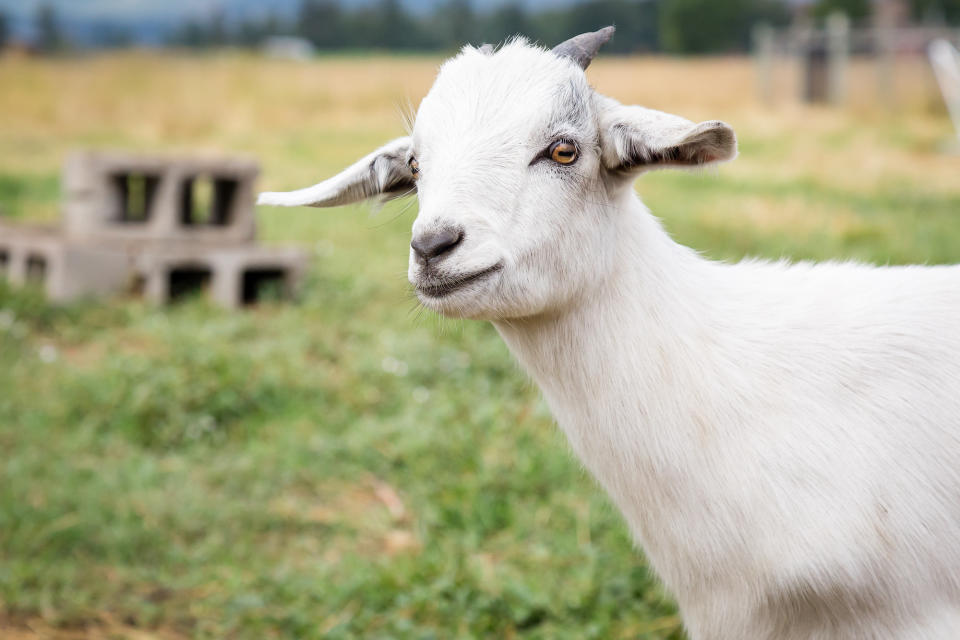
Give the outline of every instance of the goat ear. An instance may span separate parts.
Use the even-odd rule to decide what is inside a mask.
[[[387,200],[407,195],[415,190],[415,178],[408,163],[411,142],[409,137],[403,137],[392,141],[355,163],[337,175],[313,186],[291,192],[265,192],[260,194],[257,203],[261,205],[329,207],[348,204],[375,197]]]
[[[601,112],[601,140],[603,165],[611,171],[641,171],[672,166],[679,167],[700,166],[733,159],[737,152],[736,136],[730,126],[720,121],[709,121],[696,124],[681,117],[638,106],[622,106],[609,98]]]

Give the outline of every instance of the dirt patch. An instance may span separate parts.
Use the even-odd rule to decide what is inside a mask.
[[[353,531],[352,547],[365,553],[395,555],[401,553],[414,553],[420,550],[421,544],[415,532],[414,517],[395,488],[377,478],[371,477],[355,485],[347,485],[336,488],[326,487],[322,495],[293,491],[278,496],[269,503],[269,509],[275,515],[289,519],[317,524],[344,526]]]
[[[168,629],[142,629],[124,623],[114,618],[111,614],[104,612],[96,615],[94,620],[83,624],[66,627],[53,626],[38,616],[13,616],[0,612],[0,637],[4,640],[130,640],[184,640],[190,636]]]

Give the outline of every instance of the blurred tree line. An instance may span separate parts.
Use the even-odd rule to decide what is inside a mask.
[[[294,14],[267,13],[255,18],[236,19],[221,8],[202,19],[190,18],[173,30],[168,39],[170,45],[203,48],[228,46],[257,47],[268,37],[280,35],[297,36],[310,41],[318,50],[383,49],[407,51],[454,50],[466,43],[498,43],[518,33],[550,46],[570,36],[614,23],[618,32],[606,50],[622,53],[653,51],[676,53],[718,53],[747,51],[752,27],[760,21],[780,27],[789,23],[798,9],[818,20],[838,9],[860,23],[869,19],[874,3],[870,0],[813,0],[801,9],[786,0],[586,0],[559,7],[528,11],[519,0],[509,0],[487,11],[479,11],[470,0],[444,0],[430,14],[411,13],[400,0],[380,0],[357,7],[340,0],[302,0]],[[53,53],[68,47],[70,43],[51,3],[40,3],[34,17],[35,48]],[[912,19],[920,22],[960,25],[960,0],[907,0]],[[131,33],[116,25],[104,27],[96,33],[96,45],[103,47],[127,46],[136,42]],[[0,48],[10,38],[9,20],[0,11]]]
[[[360,49],[376,48],[398,50],[454,50],[465,43],[500,42],[519,33],[542,43],[555,43],[575,33],[594,30],[609,24],[617,24],[617,36],[609,45],[609,50],[622,52],[658,50],[660,46],[658,23],[661,5],[675,0],[590,0],[567,7],[529,12],[518,2],[508,2],[488,11],[478,11],[470,0],[446,0],[431,13],[420,15],[408,11],[400,0],[380,0],[370,5],[349,8],[338,0],[302,0],[295,15],[287,18],[272,13],[256,20],[242,20],[231,25],[223,13],[216,13],[204,21],[190,20],[173,35],[172,44],[201,47],[231,44],[253,47],[272,35],[291,35],[306,38],[319,50]],[[701,5],[710,6],[713,0],[697,0]]]
[[[753,25],[762,22],[781,27],[792,21],[797,6],[784,0],[587,0],[556,8],[528,12],[518,0],[509,0],[488,11],[478,11],[470,0],[445,0],[432,13],[421,15],[408,12],[400,0],[383,0],[358,8],[348,8],[338,0],[303,0],[296,15],[285,19],[272,14],[257,21],[240,22],[229,29],[223,14],[204,22],[192,22],[174,36],[175,44],[194,46],[229,44],[255,45],[268,35],[292,35],[306,38],[319,50],[382,48],[396,50],[453,50],[465,43],[498,43],[518,33],[549,46],[570,36],[614,23],[618,33],[606,49],[612,52],[666,51],[672,53],[717,53],[747,51]],[[912,16],[917,20],[960,25],[960,0],[907,0]],[[813,0],[804,9],[817,20],[838,9],[857,21],[868,20],[872,10],[872,0]]]

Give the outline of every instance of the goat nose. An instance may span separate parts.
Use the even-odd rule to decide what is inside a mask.
[[[416,236],[411,242],[411,246],[414,251],[418,261],[425,265],[432,259],[440,256],[454,249],[462,240],[464,236],[463,231],[447,227],[438,231],[422,233]]]

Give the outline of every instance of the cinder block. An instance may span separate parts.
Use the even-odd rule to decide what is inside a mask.
[[[11,283],[17,285],[33,284],[42,288],[50,299],[56,301],[68,301],[89,295],[106,294],[122,289],[128,277],[128,257],[124,251],[105,246],[89,246],[70,243],[54,232],[35,228],[3,225],[0,229],[0,254],[6,254],[4,274]]]
[[[139,256],[135,269],[146,284],[145,296],[156,304],[164,304],[190,293],[204,293],[225,308],[237,308],[259,301],[264,293],[263,289],[272,284],[277,288],[276,293],[286,298],[293,296],[302,281],[307,264],[304,253],[296,250],[247,246],[243,247],[221,247],[199,251],[195,248],[186,248],[165,252],[147,252]]]
[[[63,169],[63,230],[0,224],[0,275],[19,285],[36,280],[52,300],[65,301],[88,295],[104,295],[129,290],[140,291],[149,300],[161,305],[193,291],[205,290],[214,301],[230,309],[256,302],[268,291],[287,298],[293,295],[307,268],[307,254],[298,250],[255,246],[254,183],[259,171],[255,162],[245,158],[142,156],[119,152],[82,151],[71,154]]]
[[[255,239],[254,183],[259,172],[256,162],[245,158],[228,158],[209,156],[142,156],[119,152],[82,151],[71,154],[64,167],[64,231],[68,238],[80,240],[109,239],[134,245],[194,241],[222,244],[251,242]]]
[[[54,231],[37,227],[21,232],[18,228],[0,224],[0,252],[6,257],[4,270],[6,278],[15,285],[35,284],[44,288],[48,295],[55,293],[56,287],[52,284],[63,276],[63,241]]]

